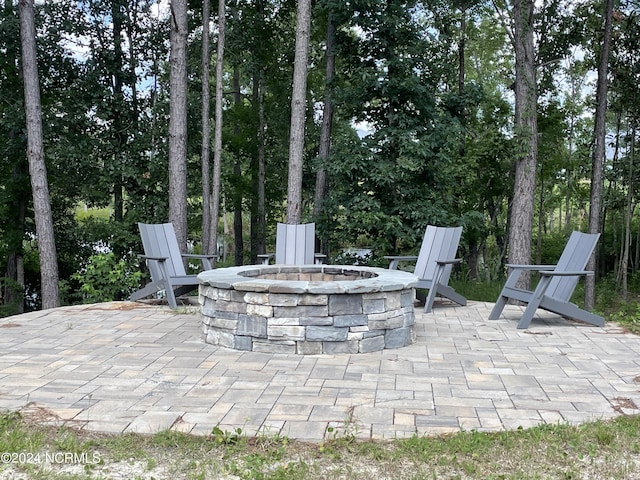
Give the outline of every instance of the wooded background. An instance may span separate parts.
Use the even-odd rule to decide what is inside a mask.
[[[627,277],[640,269],[640,228],[635,217],[640,181],[635,159],[640,81],[640,2],[634,1],[434,1],[320,0],[312,4],[307,41],[304,117],[301,129],[299,222],[316,221],[319,248],[340,264],[354,259],[342,254],[346,248],[370,248],[372,265],[386,254],[416,252],[427,224],[463,226],[460,278],[483,281],[503,278],[506,260],[554,264],[571,229],[602,232],[597,252],[597,277],[615,275],[622,296],[627,296]],[[272,247],[276,222],[287,220],[288,172],[293,161],[292,102],[296,42],[300,47],[300,7],[310,1],[221,1],[210,8],[208,2],[178,0],[165,4],[144,0],[56,0],[33,5],[32,0],[4,0],[0,13],[0,263],[4,312],[43,307],[42,278],[60,277],[58,300],[64,303],[96,300],[96,284],[114,280],[107,290],[112,298],[123,298],[140,283],[138,222],[174,222],[184,247],[212,252],[220,243],[224,264],[254,263],[257,255]],[[46,182],[55,239],[54,258],[40,258],[36,225],[40,204],[29,172],[25,38],[19,19],[29,8],[33,9]],[[41,266],[54,262],[60,271],[43,275]]]

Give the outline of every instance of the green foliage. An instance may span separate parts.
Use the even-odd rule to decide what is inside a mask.
[[[450,224],[458,221],[451,205],[454,195],[453,179],[445,174],[457,146],[460,127],[450,106],[460,101],[447,94],[438,99],[435,86],[439,76],[451,73],[445,60],[449,46],[446,41],[439,43],[425,33],[421,15],[412,15],[413,2],[354,2],[335,9],[334,14],[345,22],[337,37],[337,55],[344,62],[342,74],[337,79],[333,89],[338,112],[366,125],[366,130],[358,138],[351,132],[338,132],[333,141],[331,157],[325,166],[332,179],[331,197],[326,201],[326,208],[333,221],[331,232],[335,238],[354,240],[366,236],[368,244],[378,256],[413,247],[419,242],[427,223]]]
[[[470,300],[486,302],[495,302],[499,295],[504,284],[504,280],[490,281],[461,280],[454,277],[450,281],[450,285],[461,295]]]
[[[83,270],[72,275],[72,279],[80,284],[80,289],[78,293],[81,297],[83,303],[94,303],[126,299],[135,289],[139,288],[142,277],[139,265],[134,265],[132,260],[118,259],[113,252],[92,255],[87,265]]]
[[[316,4],[310,50],[304,180],[305,221],[316,220],[318,235],[328,240],[333,255],[350,245],[371,247],[372,258],[342,260],[384,266],[381,255],[416,252],[427,223],[464,226],[459,253],[465,260],[460,276],[473,282],[492,281],[502,274],[507,231],[506,216],[512,190],[511,166],[514,154],[512,101],[513,53],[503,22],[496,21],[495,5],[485,2],[433,2],[362,0],[343,2],[324,0]],[[156,16],[152,2],[60,1],[37,4],[38,64],[41,78],[44,138],[61,280],[73,301],[123,298],[132,285],[137,263],[127,259],[140,251],[136,221],[167,221],[167,179],[168,63],[157,60],[167,57],[169,22]],[[258,157],[265,154],[266,231],[283,218],[290,111],[290,83],[295,34],[295,2],[240,3],[227,20],[225,88],[224,112],[222,174],[222,207],[242,213],[246,251],[254,251],[264,239],[256,238]],[[601,6],[591,3],[575,5],[553,0],[537,6],[535,16],[539,66],[539,223],[544,233],[542,263],[557,261],[565,217],[583,230],[588,204],[592,127],[588,112],[593,102],[592,93],[583,88],[600,50]],[[0,105],[0,268],[5,269],[5,258],[25,256],[25,297],[36,307],[40,282],[26,151],[19,56],[19,25],[16,6],[7,1],[0,10],[0,92],[4,100]],[[633,125],[637,122],[638,14],[630,7],[617,12],[611,66],[611,108],[621,120],[616,142],[617,152],[631,152]],[[199,5],[193,4],[189,50],[188,172],[191,238],[200,240],[201,204],[200,158],[201,146]],[[598,261],[604,273],[616,270],[628,188],[637,198],[637,175],[628,175],[628,159],[621,153],[616,161],[607,161],[606,218]],[[320,105],[328,91],[336,107],[330,157],[323,165],[316,161]],[[328,11],[337,20],[336,77],[325,85],[324,51]],[[319,218],[310,218],[316,168],[325,167],[330,179],[330,195]],[[91,258],[98,251],[109,251],[126,262]],[[74,49],[72,38],[87,39],[81,54]],[[261,116],[267,126],[263,146],[258,131]],[[120,288],[99,275],[120,277]],[[571,58],[578,43],[585,59]],[[100,220],[90,216],[94,207],[100,208]],[[464,72],[458,72],[460,56],[465,59]],[[77,212],[77,205],[87,205],[89,212]]]
[[[615,310],[609,315],[608,320],[616,322],[633,333],[640,334],[640,304],[637,300],[632,302],[623,302],[618,304],[616,312]]]
[[[237,444],[244,438],[242,428],[238,427],[232,431],[223,430],[216,426],[212,430],[211,435],[213,439],[216,444],[233,445]]]
[[[20,307],[24,300],[24,289],[18,282],[6,277],[0,277],[0,318],[14,315],[20,312]],[[13,300],[9,302],[9,298],[13,298]]]
[[[44,445],[45,435],[37,429],[31,430],[24,424],[21,416],[17,413],[2,413],[0,416],[0,452],[12,452],[16,453],[25,452],[31,452],[39,450]]]
[[[566,245],[569,235],[562,232],[555,232],[543,236],[542,241],[541,256],[540,254],[541,264],[551,265],[555,265],[560,257]],[[537,237],[534,237],[533,242],[537,243]]]

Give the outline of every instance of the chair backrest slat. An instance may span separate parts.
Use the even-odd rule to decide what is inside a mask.
[[[556,271],[583,271],[598,241],[600,233],[591,234],[574,231],[571,235],[555,268]],[[570,299],[581,276],[557,276],[552,279],[546,292],[546,295],[557,300],[568,302]]]
[[[462,227],[440,227],[428,225],[426,229],[416,265],[413,273],[419,278],[431,280],[435,274],[436,264],[436,260],[451,260],[455,259],[462,231]],[[447,285],[451,274],[452,264],[446,265],[446,267],[440,280],[440,284]]]
[[[186,274],[175,232],[172,223],[158,224],[150,224],[138,223],[139,228],[145,255],[155,257],[168,257],[166,264],[169,276],[182,276]],[[156,262],[147,262],[152,280],[157,281],[162,279],[162,275]]]
[[[314,264],[315,235],[315,223],[301,224],[296,225],[279,223],[277,225],[276,248],[276,258],[275,260],[277,264]]]

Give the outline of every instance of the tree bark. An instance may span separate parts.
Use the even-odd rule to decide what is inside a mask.
[[[5,304],[11,305],[12,304],[16,305],[16,314],[24,313],[24,300],[25,274],[24,269],[23,234],[25,229],[26,207],[26,199],[20,195],[12,205],[15,209],[14,214],[14,221],[18,224],[14,226],[16,232],[21,232],[21,235],[14,234],[9,236],[7,241],[8,251],[6,266],[6,277],[16,282],[20,288],[16,288],[12,285],[5,285],[4,291],[0,293],[4,300]]]
[[[202,58],[201,62],[202,78],[202,136],[201,159],[202,195],[202,249],[203,253],[211,254],[210,247],[210,223],[211,219],[210,212],[211,193],[210,170],[210,69],[210,45],[209,38],[210,30],[209,26],[210,16],[210,0],[203,0],[202,17]]]
[[[326,61],[325,74],[325,95],[323,109],[323,114],[318,156],[321,162],[326,162],[329,158],[331,143],[332,124],[334,108],[334,103],[332,97],[332,84],[335,74],[335,54],[334,49],[336,29],[336,22],[333,15],[329,12],[326,41],[326,46],[325,57]],[[328,183],[326,169],[321,165],[316,172],[316,179],[313,212],[314,221],[318,221],[323,210],[323,204],[327,194],[328,188]],[[329,254],[327,242],[318,235],[316,240],[318,243],[316,250],[325,254]]]
[[[603,168],[606,150],[606,123],[608,66],[611,43],[611,36],[613,12],[613,0],[606,0],[605,7],[603,39],[599,62],[596,92],[596,107],[594,131],[594,148],[592,160],[589,224],[588,229],[589,233],[599,233],[601,228],[601,218],[603,183]],[[584,309],[589,310],[593,309],[595,301],[595,276],[587,276],[585,280],[585,290]],[[596,271],[596,255],[595,249],[586,266],[586,270]]]
[[[635,146],[635,139],[636,131],[635,118],[632,121],[631,131],[628,137],[630,138],[628,180],[627,191],[626,208],[623,232],[622,249],[618,279],[618,283],[622,299],[627,302],[628,294],[628,273],[630,260],[631,240],[631,223],[633,212],[635,209],[635,205],[633,193],[634,189],[633,181],[635,174],[634,170]]]
[[[311,13],[311,0],[298,0],[296,32],[296,40],[291,108],[291,124],[290,131],[287,211],[287,224],[301,224],[302,204],[302,182],[306,102],[307,68]]]
[[[169,167],[169,220],[174,226],[179,247],[184,253],[186,249],[187,233],[187,74],[186,55],[188,26],[187,21],[187,0],[172,0],[170,7],[171,13],[170,24],[171,28],[170,33],[171,50],[170,55],[170,96],[169,145],[168,159]]]
[[[210,244],[210,249],[217,251],[217,239],[218,221],[220,209],[221,172],[222,150],[223,97],[223,91],[224,71],[223,67],[225,36],[225,0],[219,0],[218,5],[218,39],[216,65],[216,87],[215,116],[213,178],[211,201]]]
[[[123,92],[124,80],[123,64],[124,52],[122,46],[123,18],[123,6],[121,1],[113,1],[111,6],[113,41],[113,98],[111,108],[113,139],[114,145],[111,161],[116,165],[113,188],[114,210],[114,220],[122,223],[124,216],[124,189],[123,168],[126,161],[122,157],[122,152],[126,152],[127,134],[124,124],[124,96]]]
[[[244,264],[244,256],[243,201],[242,188],[236,186],[234,190],[233,201],[233,212],[234,210],[233,223],[234,251],[234,265],[238,266]],[[238,65],[234,65],[233,72],[234,103],[237,108],[241,108],[242,99],[240,81],[240,73]],[[234,161],[234,177],[239,180],[242,175],[241,160],[238,152]],[[234,129],[236,135],[240,135],[240,129],[237,123]]]
[[[59,295],[59,276],[52,215],[44,154],[41,105],[36,52],[36,41],[34,4],[33,0],[20,0],[19,4],[20,14],[20,28],[22,48],[22,55],[27,137],[27,155],[31,180],[38,247],[40,257],[42,309],[57,308],[60,304]]]
[[[257,260],[257,255],[265,253],[266,249],[265,243],[266,209],[265,189],[266,173],[265,159],[266,137],[265,100],[264,71],[261,65],[255,74],[253,92],[254,104],[256,104],[258,109],[258,149],[256,155],[252,160],[253,187],[254,197],[252,203],[251,234],[251,240],[250,254],[252,264]]]
[[[533,35],[533,20],[534,4],[533,0],[515,0],[514,5],[515,44],[516,70],[515,93],[515,115],[517,146],[518,150],[516,154],[514,194],[510,216],[509,243],[509,263],[518,264],[531,264],[531,244],[535,197],[537,146],[537,98],[535,57]],[[529,288],[529,276],[522,275],[517,284],[517,288]]]

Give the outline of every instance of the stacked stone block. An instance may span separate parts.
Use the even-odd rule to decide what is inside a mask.
[[[298,354],[345,353],[365,353],[390,348],[400,348],[413,342],[414,311],[413,307],[415,276],[402,272],[381,269],[327,266],[267,267],[253,266],[213,270],[202,275],[199,294],[204,334],[207,342],[235,349],[260,352]]]

